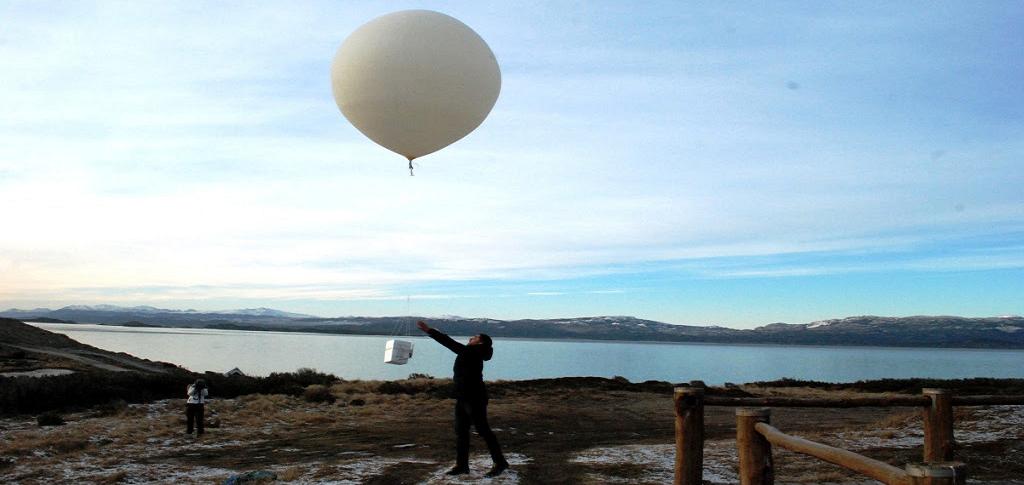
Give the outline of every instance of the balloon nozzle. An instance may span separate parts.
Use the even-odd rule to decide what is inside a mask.
[[[414,176],[414,168],[412,160],[412,158],[409,158],[408,161],[408,167],[410,175],[410,176]]]

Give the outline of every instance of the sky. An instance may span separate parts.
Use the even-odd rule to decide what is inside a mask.
[[[862,314],[995,316],[1024,313],[1024,9],[1019,2],[787,2],[761,5],[727,2],[311,2],[64,2],[0,0],[0,309],[103,303],[203,310],[266,307],[324,316],[450,315],[507,319],[626,315],[672,323],[749,328],[774,322],[800,323]],[[417,161],[416,177],[409,177],[405,159],[369,141],[343,118],[332,98],[328,68],[341,42],[356,28],[379,15],[406,9],[431,9],[453,16],[475,29],[494,51],[502,73],[501,95],[486,121],[465,139]]]

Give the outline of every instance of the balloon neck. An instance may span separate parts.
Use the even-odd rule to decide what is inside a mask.
[[[410,176],[414,176],[413,158],[411,158],[407,157],[408,163],[408,167],[410,174]]]

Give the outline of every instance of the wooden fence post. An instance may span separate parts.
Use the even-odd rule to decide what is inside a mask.
[[[923,388],[922,393],[931,399],[931,404],[924,411],[924,462],[951,462],[954,457],[954,444],[952,395],[950,391],[945,389]]]
[[[770,423],[770,408],[736,408],[737,428],[737,447],[739,462],[739,476],[741,485],[773,485],[774,479],[771,445],[761,434],[756,431],[755,426],[758,422]]]
[[[703,401],[705,389],[700,387],[677,387],[674,391],[675,423],[675,433],[676,445],[674,485],[702,485],[704,428],[704,412]]]
[[[933,462],[929,463],[921,463],[907,464],[905,470],[910,477],[914,485],[964,485],[966,482],[965,464],[961,462]]]

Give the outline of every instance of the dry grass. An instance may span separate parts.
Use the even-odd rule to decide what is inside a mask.
[[[321,410],[313,410],[309,411],[298,411],[290,413],[282,418],[291,425],[315,425],[332,423],[338,419],[333,413],[325,412]]]
[[[94,407],[94,411],[97,416],[124,416],[128,414],[129,408],[127,402],[121,399],[114,399],[104,404]]]
[[[953,416],[954,418],[954,423],[956,423],[976,420],[977,408],[961,406],[954,408]]]
[[[369,381],[357,380],[336,382],[331,387],[331,392],[336,396],[350,399],[355,395],[428,395],[438,399],[447,396],[451,383],[451,379],[436,379],[424,377],[390,381]]]
[[[292,466],[278,473],[277,474],[278,479],[282,481],[295,481],[302,477],[304,471],[304,467]]]
[[[918,427],[922,426],[922,418],[921,411],[917,410],[900,410],[896,408],[897,410],[875,423],[872,427],[882,429],[902,428],[911,427]]]
[[[66,454],[87,449],[92,446],[89,440],[80,433],[73,432],[69,433],[63,432],[44,433],[30,432],[13,433],[8,440],[0,444],[0,455],[7,456],[23,456],[30,455],[37,451],[48,452],[54,454]]]
[[[809,483],[814,484],[844,482],[850,478],[858,475],[841,467],[825,462],[809,456],[782,449],[773,450],[774,461],[776,468],[776,476],[782,483]]]
[[[834,470],[812,470],[795,477],[787,477],[787,480],[791,480],[802,483],[808,483],[817,484],[829,482],[840,482],[846,480],[850,474]]]
[[[312,478],[323,478],[335,476],[337,472],[334,466],[328,465],[322,465],[317,467],[315,471],[312,475]]]
[[[121,455],[108,455],[106,456],[102,456],[98,458],[97,463],[100,466],[106,468],[110,468],[118,465],[123,463],[124,459]]]
[[[239,398],[230,405],[219,406],[218,415],[225,425],[233,427],[259,427],[267,423],[271,417],[278,418],[300,405],[299,401],[293,397],[282,395],[247,395]]]
[[[100,484],[115,484],[124,482],[128,477],[129,475],[127,471],[121,471],[100,477],[95,479],[95,483]]]
[[[261,394],[240,396],[236,401],[236,406],[239,406],[244,412],[253,413],[260,413],[275,412],[281,409],[286,409],[293,408],[300,404],[294,397],[280,394],[269,395]]]
[[[60,428],[38,428],[23,419],[17,431],[0,431],[0,455],[17,463],[0,470],[0,482],[12,481],[49,483],[67,481],[66,470],[73,470],[79,482],[102,483],[157,478],[167,464],[180,464],[184,474],[194,466],[201,482],[219,471],[274,470],[281,482],[367,480],[363,483],[395,483],[399,475],[407,483],[420,482],[451,459],[452,400],[434,396],[437,380],[412,380],[393,387],[398,393],[377,393],[380,383],[371,381],[337,382],[328,390],[340,399],[336,404],[310,403],[300,396],[256,395],[213,401],[207,408],[207,416],[216,414],[224,424],[200,440],[184,439],[184,410],[179,400],[130,407],[114,416],[98,417],[92,412],[68,416],[68,425]],[[505,450],[527,456],[532,462],[517,469],[523,483],[604,483],[601,478],[650,482],[644,467],[634,463],[584,465],[571,463],[571,457],[592,446],[661,444],[673,442],[671,398],[663,393],[569,387],[521,386],[492,399],[489,410],[492,423]],[[841,447],[845,438],[835,436],[836,431],[893,430],[921,427],[917,408],[877,408],[827,409],[774,408],[772,422],[785,432]],[[776,463],[786,483],[848,483],[853,479],[842,471],[801,456],[785,455],[780,451]],[[705,418],[709,437],[734,438],[735,416],[732,408],[708,407]],[[894,464],[906,463],[910,452],[880,444],[869,456]],[[146,468],[130,472],[130,478],[117,472],[128,453]],[[775,395],[836,397],[837,393],[805,388],[806,395],[784,388]],[[405,464],[367,469],[367,464],[383,459]],[[975,410],[957,408],[957,420],[970,419]],[[426,465],[410,465],[400,460],[413,456]],[[473,436],[474,452],[482,452],[482,443]],[[352,399],[364,399],[364,406],[349,405]],[[1011,456],[1016,448],[998,452]],[[970,457],[978,462],[980,451]]]
[[[804,387],[765,387],[749,384],[739,386],[742,390],[761,397],[788,397],[818,399],[874,398],[889,398],[903,395],[902,394],[890,392],[867,392],[850,389],[838,390],[831,390],[822,388]]]
[[[335,402],[337,398],[327,386],[316,384],[307,386],[303,393],[303,397],[306,402],[315,403],[326,403],[331,404]]]
[[[352,381],[340,381],[332,385],[331,388],[332,393],[336,395],[346,395],[350,396],[354,394],[374,394],[379,383],[376,381],[368,381],[354,380]]]

